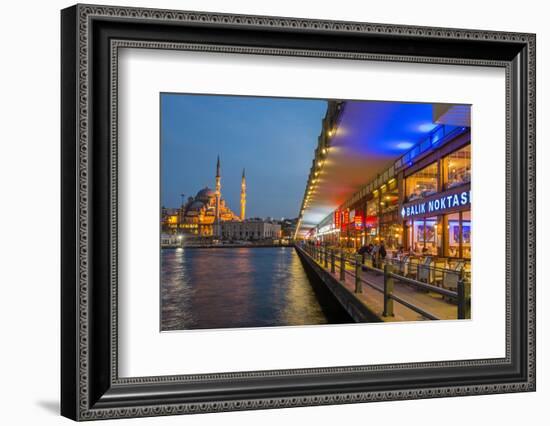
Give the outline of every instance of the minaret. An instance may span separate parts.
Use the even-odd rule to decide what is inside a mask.
[[[241,188],[240,209],[240,217],[241,221],[245,221],[246,198],[246,184],[245,173],[245,169],[243,168],[242,179],[241,184]]]
[[[216,195],[216,206],[215,215],[216,213],[215,222],[215,227],[214,232],[215,236],[219,236],[221,232],[220,225],[220,208],[221,192],[221,188],[220,159],[218,154],[217,160],[216,179],[215,193]]]

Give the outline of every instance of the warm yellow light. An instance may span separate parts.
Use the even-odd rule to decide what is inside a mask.
[[[327,149],[325,148],[323,148],[322,151],[323,154],[326,154],[327,153]]]
[[[333,132],[332,128],[328,133],[329,137],[332,137],[334,132]]]

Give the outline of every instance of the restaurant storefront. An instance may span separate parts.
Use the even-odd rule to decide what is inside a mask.
[[[470,144],[468,143],[449,152],[433,152],[433,161],[428,157],[426,166],[408,173],[405,169],[403,180],[403,195],[400,207],[400,216],[403,221],[404,249],[414,254],[427,254],[436,256],[471,259],[471,200],[470,177],[471,169]]]
[[[400,214],[404,221],[405,250],[412,253],[425,255],[426,254],[443,257],[471,258],[470,246],[471,230],[470,212],[471,198],[470,184],[465,185],[442,193],[437,193],[423,199],[403,204],[400,209]]]
[[[339,229],[339,238],[330,240],[331,245],[337,244],[341,247],[356,249],[364,245],[384,243],[387,251],[392,256],[402,253],[419,256],[429,256],[467,260],[471,258],[471,197],[470,180],[471,168],[470,135],[469,130],[464,128],[452,138],[425,151],[413,161],[397,161],[386,179],[367,184],[368,191],[363,191],[354,201],[334,212],[333,229]]]
[[[443,258],[468,261],[471,257],[471,152],[469,127],[442,126],[435,129],[427,140],[414,147],[373,181],[368,183],[347,202],[342,205],[324,220],[317,229],[318,241],[326,245],[356,250],[363,246],[384,244],[390,257],[407,254],[411,256]]]

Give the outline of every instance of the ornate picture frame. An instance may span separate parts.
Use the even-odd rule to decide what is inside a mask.
[[[531,391],[535,390],[535,34],[517,33],[254,16],[87,5],[76,5],[61,12],[62,86],[62,177],[62,266],[61,299],[62,339],[61,414],[74,420],[85,420],[257,409]],[[118,247],[117,124],[118,50],[123,47],[323,58],[499,67],[506,71],[506,356],[502,358],[375,365],[329,366],[320,368],[145,377],[118,377],[117,269]]]

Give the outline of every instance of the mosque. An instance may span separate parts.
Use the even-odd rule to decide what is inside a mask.
[[[244,168],[242,174],[241,185],[240,208],[240,215],[236,215],[227,205],[221,194],[221,168],[219,156],[217,160],[215,189],[206,187],[197,192],[196,197],[189,197],[179,212],[179,228],[183,233],[195,235],[202,237],[221,236],[221,226],[222,222],[235,222],[244,221],[246,208],[246,181]]]

